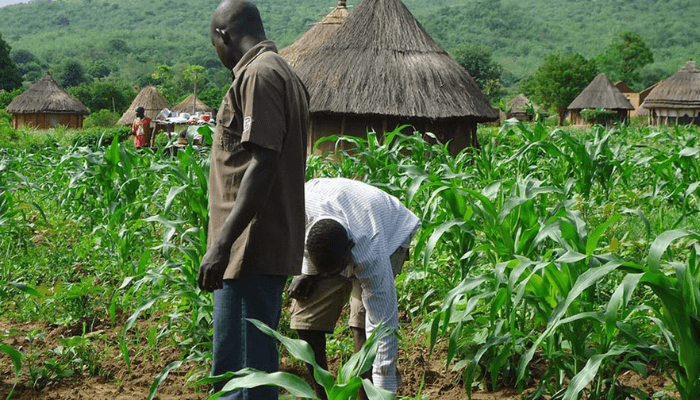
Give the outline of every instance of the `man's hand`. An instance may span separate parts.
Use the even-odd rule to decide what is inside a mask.
[[[308,298],[315,289],[317,281],[313,276],[305,275],[300,275],[294,277],[288,288],[288,297],[299,300],[304,300]]]
[[[212,292],[223,287],[223,278],[230,256],[230,250],[220,250],[219,246],[211,246],[204,256],[200,265],[198,277],[198,285],[201,290]]]

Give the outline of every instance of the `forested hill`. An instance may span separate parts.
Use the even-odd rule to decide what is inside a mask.
[[[406,6],[439,44],[448,51],[465,42],[486,46],[506,72],[506,86],[512,87],[538,67],[545,56],[553,52],[577,52],[588,58],[598,55],[610,42],[614,34],[625,30],[640,34],[654,54],[655,61],[642,70],[643,83],[652,83],[675,72],[689,59],[697,59],[700,54],[700,31],[697,27],[700,4],[697,0],[403,0]],[[208,29],[211,13],[220,0],[153,0],[146,2],[134,0],[46,0],[0,8],[0,33],[15,52],[19,51],[42,67],[54,67],[68,60],[79,61],[86,70],[101,68],[113,76],[139,83],[152,73],[155,65],[202,65],[210,70],[221,69],[210,42]],[[269,37],[281,47],[288,45],[336,4],[336,0],[257,0]],[[350,6],[356,5],[360,0],[348,0]]]

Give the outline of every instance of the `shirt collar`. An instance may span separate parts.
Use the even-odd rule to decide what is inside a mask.
[[[259,55],[270,51],[277,52],[276,44],[272,41],[268,40],[265,40],[260,42],[247,51],[232,70],[233,75],[236,76],[249,64]]]

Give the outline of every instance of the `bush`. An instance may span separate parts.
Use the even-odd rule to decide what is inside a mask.
[[[593,109],[585,110],[581,111],[581,116],[586,123],[591,124],[609,125],[617,120],[617,111],[606,110],[602,108],[597,108]]]
[[[105,128],[114,127],[117,123],[120,117],[120,114],[111,111],[107,109],[102,109],[98,111],[93,113],[92,113],[85,119],[84,124],[84,128],[88,128],[99,127]]]
[[[23,93],[24,89],[19,88],[9,92],[5,91],[1,91],[0,94],[0,109],[4,111],[11,101],[17,96],[22,93]]]

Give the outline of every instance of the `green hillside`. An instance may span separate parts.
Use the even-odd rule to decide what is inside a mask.
[[[644,38],[654,54],[655,62],[642,70],[643,81],[639,86],[645,86],[674,73],[689,59],[695,59],[700,53],[700,30],[695,29],[695,18],[700,12],[700,2],[686,0],[403,0],[406,6],[440,45],[448,51],[463,43],[486,46],[505,70],[504,82],[510,94],[517,91],[517,83],[536,69],[545,56],[553,52],[577,52],[588,58],[599,54],[617,32],[624,31],[636,32]],[[79,62],[86,71],[137,86],[150,83],[155,65],[168,64],[176,75],[189,65],[207,66],[206,87],[225,85],[229,74],[221,67],[209,41],[208,25],[211,13],[220,0],[155,0],[148,2],[129,0],[46,0],[0,8],[0,32],[16,54],[19,50],[32,61],[35,72],[24,77],[35,79],[41,69],[58,69],[68,61]],[[288,45],[336,4],[336,0],[257,0],[269,37],[281,47]],[[360,0],[349,0],[349,6],[356,5]]]

